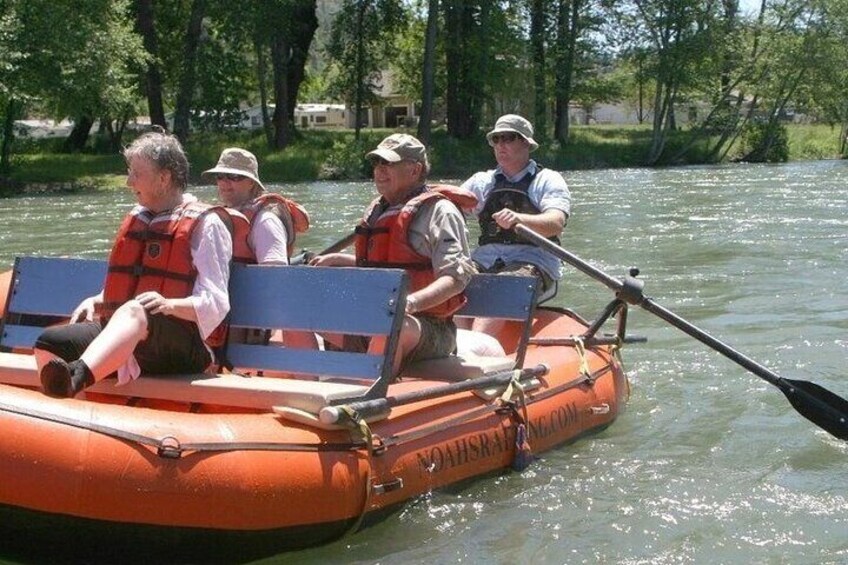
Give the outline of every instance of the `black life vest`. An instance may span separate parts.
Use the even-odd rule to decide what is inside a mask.
[[[521,238],[512,230],[503,230],[491,216],[497,212],[505,208],[521,213],[538,214],[542,212],[533,203],[529,196],[529,187],[542,167],[537,165],[535,173],[529,173],[516,182],[510,182],[502,172],[496,173],[494,186],[487,196],[483,209],[478,216],[481,235],[478,240],[478,246],[495,243],[504,244],[527,244],[527,241]],[[554,236],[547,238],[559,245],[559,238]]]

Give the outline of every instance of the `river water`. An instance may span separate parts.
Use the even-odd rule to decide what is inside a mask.
[[[848,444],[832,438],[798,415],[778,390],[646,312],[636,309],[630,314],[630,333],[646,336],[650,341],[625,348],[625,361],[633,387],[627,411],[606,431],[544,454],[524,473],[509,472],[414,500],[386,520],[358,534],[326,546],[272,558],[267,562],[594,563],[848,563]],[[575,203],[562,245],[612,275],[624,275],[631,266],[640,268],[648,296],[785,377],[812,381],[848,398],[848,162],[824,161],[773,166],[747,165],[567,172]],[[133,202],[128,193],[23,197],[0,200],[0,265],[10,265],[15,255],[39,254],[105,257],[119,220]],[[275,187],[304,204],[312,213],[314,228],[301,242],[314,251],[333,242],[349,229],[373,194],[368,183],[315,183]],[[556,302],[592,318],[611,297],[608,289],[568,267]],[[196,190],[201,197],[212,198],[211,187]]]

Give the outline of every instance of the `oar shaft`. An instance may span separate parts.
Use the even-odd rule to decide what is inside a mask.
[[[621,289],[623,285],[620,281],[588,263],[572,253],[540,235],[523,225],[517,224],[514,228],[515,232],[537,246],[545,249],[585,274],[595,279],[604,284],[610,289],[617,292]]]
[[[351,232],[343,238],[337,241],[318,253],[318,255],[326,255],[326,254],[339,252],[350,246],[352,244],[355,237],[355,232]]]
[[[741,353],[667,309],[647,297],[642,297],[636,304],[713,349],[757,375],[775,385],[779,384],[781,377],[755,361]],[[622,282],[588,263],[576,255],[566,250],[524,226],[519,224],[515,226],[516,233],[538,246],[547,250],[572,266],[602,283],[615,292],[619,292],[625,287]]]
[[[848,401],[818,385],[804,381],[785,379],[748,357],[643,295],[641,282],[632,275],[621,281],[612,277],[526,227],[518,224],[514,230],[530,242],[558,257],[584,273],[601,282],[614,291],[619,299],[629,304],[637,305],[713,349],[754,374],[780,389],[794,407],[801,415],[838,438],[848,440]]]
[[[514,377],[514,371],[506,371],[499,373],[480,377],[468,380],[382,398],[352,402],[348,406],[357,412],[363,417],[381,412],[394,407],[466,391],[483,389],[508,384]],[[336,423],[343,413],[337,406],[330,406],[322,409],[319,416],[323,423]],[[520,370],[518,381],[545,375],[550,369],[545,365],[541,364],[534,367]]]
[[[645,310],[653,314],[692,337],[701,342],[760,377],[775,385],[780,387],[781,377],[767,368],[708,333],[695,326],[679,316],[653,301],[651,298],[646,297],[638,305]]]

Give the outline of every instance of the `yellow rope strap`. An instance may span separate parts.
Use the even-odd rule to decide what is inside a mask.
[[[619,367],[624,374],[624,378],[626,386],[626,394],[629,399],[631,392],[630,383],[625,370],[621,350],[624,344],[620,337],[618,337],[615,344],[611,345],[610,350],[612,356],[616,361],[618,363]]]
[[[521,371],[518,370],[513,371],[511,379],[500,398],[501,404],[509,404],[513,403],[513,399],[517,398],[522,411],[522,414],[525,422],[528,421],[528,417],[525,392],[524,387],[520,381]]]
[[[623,357],[622,359],[621,350],[623,347],[623,343],[620,337],[617,336],[616,343],[610,346],[610,351],[613,357],[617,362],[621,369],[624,370]]]
[[[517,471],[522,471],[528,467],[534,459],[533,453],[529,441],[529,432],[528,425],[529,419],[524,388],[520,381],[521,371],[515,370],[511,379],[500,399],[501,404],[510,407],[512,416],[515,421],[515,451],[511,467]],[[520,404],[521,412],[519,413],[514,399],[518,399],[516,403]]]
[[[365,419],[355,410],[347,405],[338,407],[345,417],[340,420],[348,427],[353,441],[362,441],[367,445],[368,469],[365,484],[365,495],[362,510],[356,519],[347,530],[344,535],[355,533],[360,527],[365,515],[370,507],[372,491],[372,467],[371,462],[374,452],[374,440],[373,433]]]
[[[583,338],[580,336],[575,336],[574,339],[576,349],[580,358],[580,374],[586,378],[591,380],[591,371],[588,363],[588,359],[586,354],[586,350]]]

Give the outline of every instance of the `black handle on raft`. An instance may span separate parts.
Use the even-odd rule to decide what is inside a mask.
[[[517,224],[514,229],[522,237],[531,243],[548,251],[582,272],[599,281],[615,292],[618,297],[629,304],[637,305],[713,349],[754,374],[780,389],[797,411],[810,421],[839,439],[848,440],[848,401],[820,386],[810,382],[786,379],[782,377],[653,301],[642,293],[644,283],[633,276],[627,276],[621,281],[596,268],[580,258],[521,224]]]
[[[351,402],[345,406],[363,418],[384,412],[389,409],[398,406],[466,391],[475,390],[501,385],[505,386],[515,378],[516,371],[510,370],[449,384],[401,394],[394,396]],[[338,422],[344,411],[340,406],[329,406],[321,409],[318,417],[323,423],[330,424]],[[521,381],[547,374],[550,370],[547,365],[540,364],[534,367],[518,370],[518,380]]]
[[[339,252],[350,246],[353,242],[355,237],[355,232],[351,232],[341,239],[333,243],[324,249],[316,253],[305,249],[300,252],[299,254],[292,256],[289,262],[290,265],[308,265],[311,260],[316,256]]]

